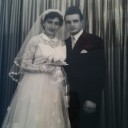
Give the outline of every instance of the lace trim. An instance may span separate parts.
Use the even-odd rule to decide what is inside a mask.
[[[51,39],[49,41],[44,39],[43,36],[40,36],[40,38],[39,39],[42,40],[43,39],[44,40],[43,42],[45,45],[49,45],[50,47],[54,48],[59,46],[62,46],[62,44],[61,41],[59,40],[55,42],[55,41]],[[42,41],[41,42],[42,42]]]

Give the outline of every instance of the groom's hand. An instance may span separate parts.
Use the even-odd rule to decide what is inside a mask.
[[[87,100],[86,102],[85,100],[84,107],[85,112],[90,113],[91,113],[95,112],[96,108],[96,103],[93,102],[89,100]]]

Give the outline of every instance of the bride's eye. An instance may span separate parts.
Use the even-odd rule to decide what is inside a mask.
[[[55,25],[58,26],[59,26],[59,22],[55,22]]]
[[[51,25],[52,23],[52,21],[48,20],[47,23]]]

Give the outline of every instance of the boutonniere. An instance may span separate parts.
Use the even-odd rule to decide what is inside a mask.
[[[79,53],[87,53],[88,51],[84,49]]]

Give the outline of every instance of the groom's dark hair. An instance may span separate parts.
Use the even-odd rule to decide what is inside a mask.
[[[83,14],[82,14],[80,9],[79,8],[75,6],[70,6],[72,7],[67,8],[66,13],[65,11],[64,20],[66,16],[69,15],[78,14],[80,16],[80,20],[83,20]]]

